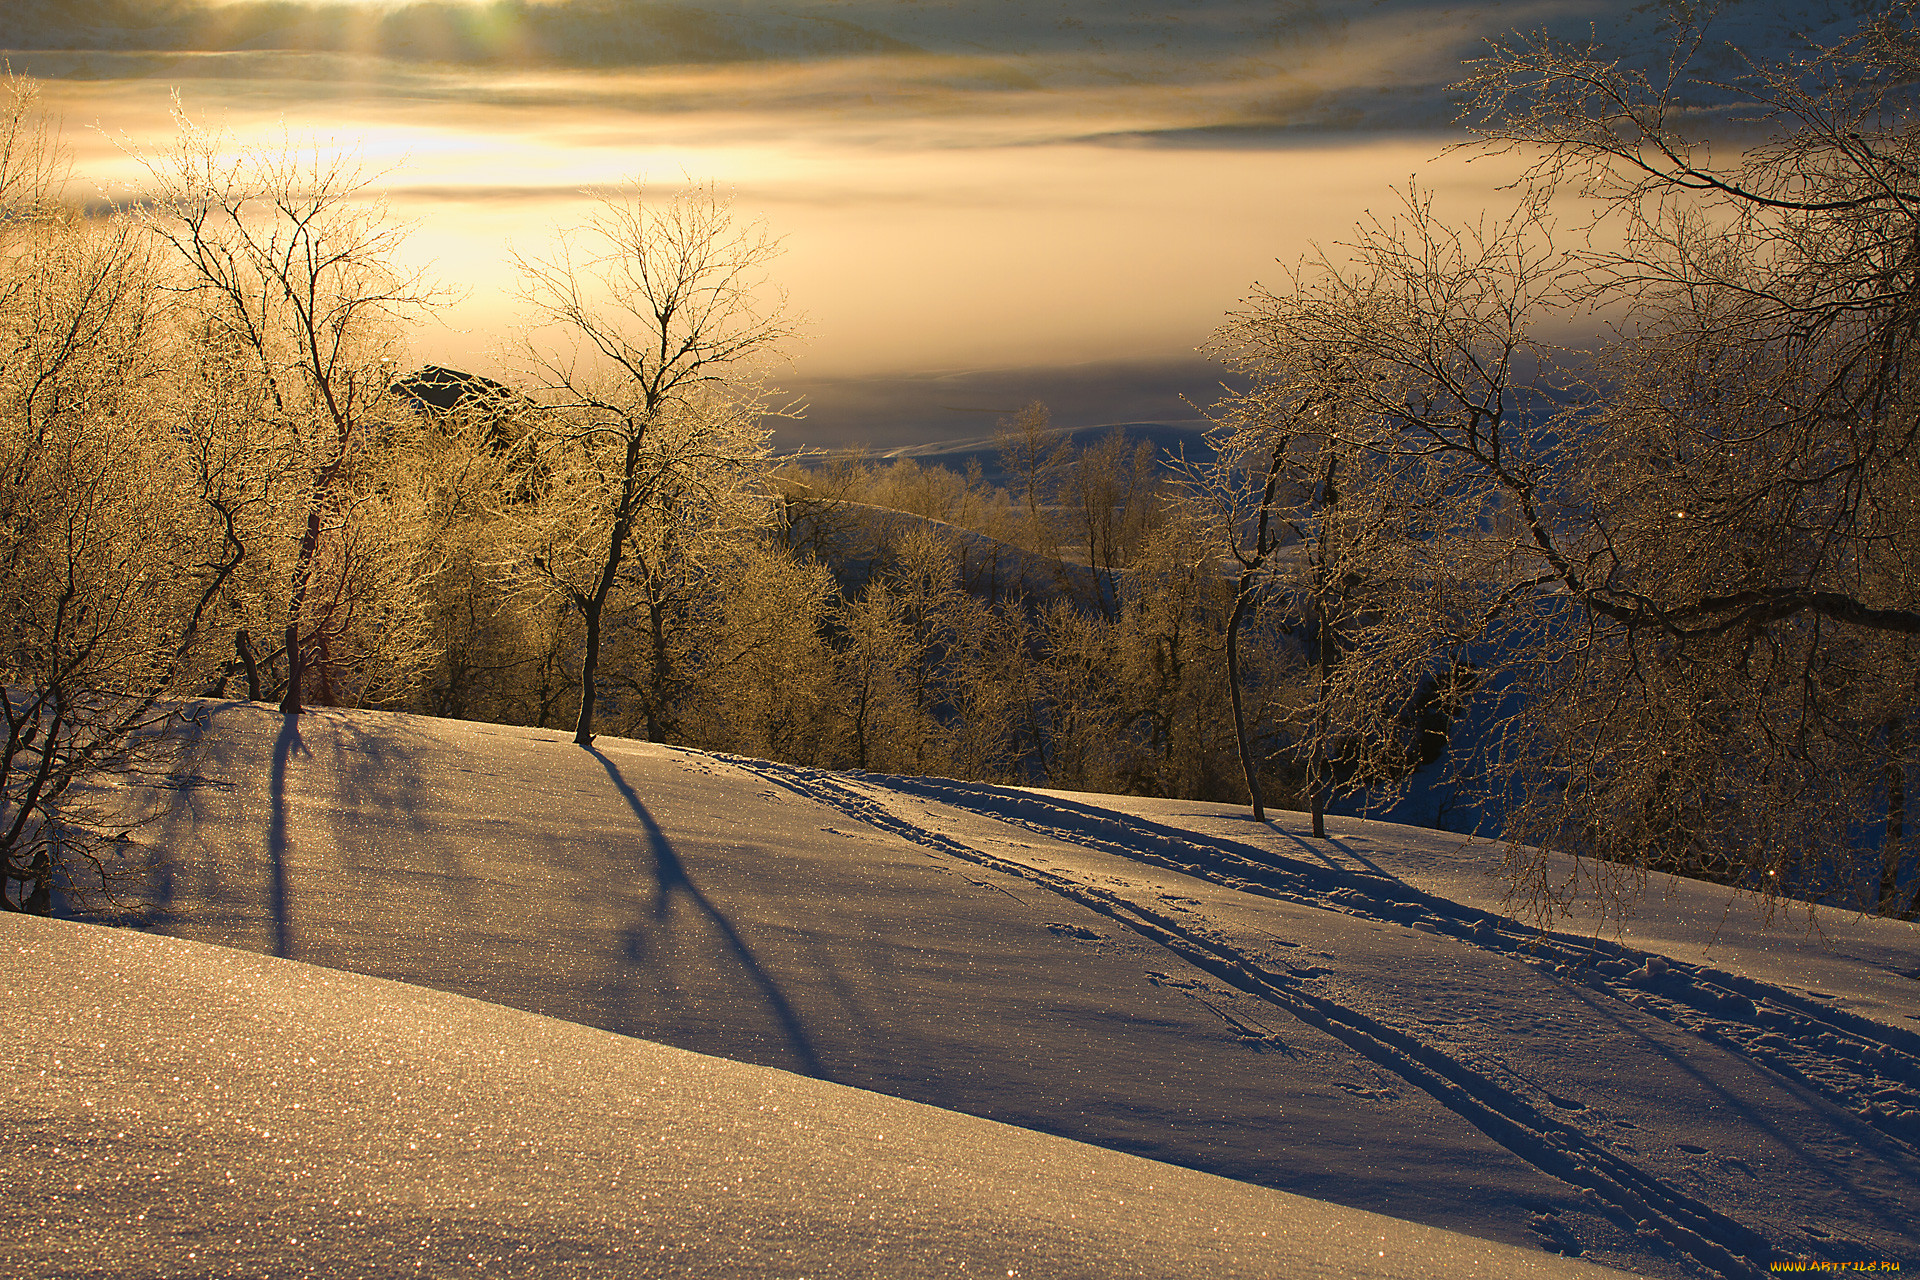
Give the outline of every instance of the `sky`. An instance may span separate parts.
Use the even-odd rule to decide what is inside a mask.
[[[249,0],[17,0],[0,19],[0,47],[14,71],[35,77],[72,153],[78,184],[124,196],[140,172],[129,152],[166,146],[174,93],[194,118],[248,139],[292,137],[358,152],[394,217],[413,223],[405,265],[429,268],[459,299],[414,336],[417,359],[496,373],[515,318],[508,247],[535,254],[584,214],[593,192],[639,178],[655,194],[710,180],[784,244],[773,275],[807,323],[774,380],[813,406],[783,441],[884,446],[986,434],[998,417],[1042,397],[1062,424],[1197,418],[1218,392],[1220,371],[1196,350],[1257,282],[1274,283],[1316,245],[1335,247],[1364,214],[1388,212],[1415,174],[1448,217],[1504,206],[1516,165],[1449,149],[1462,140],[1446,88],[1491,37],[1517,29],[1593,30],[1627,49],[1658,41],[1658,9],[1606,0],[1523,0],[1442,6],[1422,0],[1135,3],[1130,0],[802,0],[778,8],[746,0],[675,6],[593,0],[270,4]],[[1825,21],[1848,7],[1808,0]],[[1750,0],[1734,14],[1786,9]]]

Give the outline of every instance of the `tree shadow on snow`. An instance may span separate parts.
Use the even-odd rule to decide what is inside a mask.
[[[611,759],[596,748],[588,747],[642,826],[654,860],[656,891],[652,912],[655,921],[665,921],[671,915],[676,898],[684,898],[716,928],[730,953],[760,992],[805,1074],[822,1079],[833,1080],[819,1057],[796,1011],[726,915],[703,893],[657,822]],[[635,943],[628,939],[629,959],[634,958]]]
[[[286,867],[289,844],[287,825],[286,776],[289,759],[296,750],[306,755],[297,716],[284,716],[274,745],[269,782],[270,815],[267,841],[269,911],[272,928],[273,954],[282,958],[291,958],[291,921]]]

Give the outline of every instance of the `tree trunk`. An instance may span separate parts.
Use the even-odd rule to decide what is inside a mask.
[[[1232,551],[1243,567],[1229,617],[1226,640],[1231,706],[1235,724],[1237,746],[1254,816],[1259,821],[1265,822],[1264,803],[1244,715],[1239,658],[1239,631],[1251,602],[1251,590],[1274,548],[1270,533],[1273,504],[1286,445],[1284,439],[1277,439],[1268,457],[1263,491],[1259,505],[1252,557]]]
[[[646,715],[648,742],[660,743],[666,742],[666,722],[665,711],[670,665],[665,628],[664,605],[651,590],[648,605],[651,667]]]
[[[24,914],[46,917],[52,916],[52,863],[48,850],[44,847],[36,851],[29,865],[27,882],[33,886],[30,892],[22,899],[21,910]]]
[[[1896,914],[1899,875],[1904,858],[1907,818],[1906,773],[1906,738],[1904,717],[1889,717],[1885,725],[1885,778],[1887,790],[1887,807],[1882,854],[1882,868],[1879,890],[1878,913],[1887,916]]]
[[[1313,749],[1310,755],[1308,784],[1312,834],[1316,838],[1326,838],[1325,811],[1332,784],[1331,767],[1326,748],[1328,725],[1326,694],[1336,656],[1329,608],[1332,591],[1330,547],[1335,513],[1339,499],[1336,483],[1338,456],[1328,451],[1322,481],[1322,511],[1320,525],[1318,564],[1315,568],[1315,629],[1318,678]]]
[[[1326,838],[1325,815],[1332,784],[1332,769],[1327,750],[1328,718],[1326,708],[1326,692],[1334,663],[1333,639],[1326,612],[1322,606],[1315,621],[1317,655],[1316,660],[1318,686],[1313,743],[1308,770],[1309,803],[1312,825],[1312,835],[1316,838]]]
[[[1308,791],[1313,837],[1326,839],[1325,814],[1331,779],[1331,768],[1326,749],[1327,718],[1325,711],[1325,692],[1331,669],[1329,654],[1331,639],[1324,609],[1316,620],[1319,678],[1319,701],[1316,707],[1314,737],[1308,768]]]
[[[1242,574],[1233,609],[1229,617],[1226,636],[1226,647],[1231,704],[1239,756],[1255,820],[1263,823],[1266,819],[1257,766],[1252,753],[1243,706],[1238,639],[1240,628],[1249,605],[1253,574],[1250,570]]]
[[[288,659],[288,682],[279,707],[283,715],[298,715],[302,713],[301,686],[305,677],[303,657],[296,622],[289,620],[284,631],[284,641]]]
[[[299,635],[299,624],[304,608],[320,533],[320,513],[316,498],[310,503],[306,528],[303,533],[296,563],[285,631],[285,649],[288,659],[288,682],[279,708],[283,715],[300,715],[303,709],[302,701],[305,672],[304,652]]]
[[[871,706],[872,688],[872,670],[870,663],[865,666],[854,719],[855,744],[858,769],[864,773],[869,767],[868,720]]]
[[[585,748],[593,741],[592,723],[596,698],[597,671],[603,608],[611,593],[636,516],[639,497],[639,467],[645,430],[644,424],[635,430],[630,424],[624,454],[620,497],[608,537],[608,550],[593,594],[586,598],[572,592],[575,605],[581,610],[587,624],[582,673],[582,692],[574,743]]]
[[[249,701],[260,701],[262,696],[258,668],[247,631],[239,628],[235,634],[235,648],[246,677]]]
[[[583,602],[581,606],[586,629],[582,673],[582,694],[573,742],[577,745],[588,748],[593,740],[592,726],[594,710],[602,607],[605,597],[604,592]]]

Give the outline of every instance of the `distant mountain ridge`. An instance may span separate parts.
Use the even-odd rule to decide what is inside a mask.
[[[858,459],[871,463],[910,461],[924,467],[941,466],[964,476],[977,463],[984,483],[1005,488],[1015,481],[1002,458],[1002,444],[992,436],[949,439],[879,450],[837,450],[803,455],[808,466],[829,466],[836,462]],[[1210,460],[1213,451],[1206,438],[1204,422],[1133,421],[1073,427],[1050,427],[1044,433],[1051,446],[1069,444],[1078,452],[1118,431],[1132,443],[1152,442],[1163,470],[1172,471],[1183,457],[1198,464]]]

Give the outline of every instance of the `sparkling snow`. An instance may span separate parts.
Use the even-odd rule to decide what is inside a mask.
[[[5,1058],[15,1095],[6,1167],[30,1169],[26,1245],[0,1245],[0,1269],[71,1248],[70,1275],[164,1245],[159,1274],[256,1274],[260,1257],[312,1258],[316,1274],[476,1268],[532,1274],[639,1273],[641,1253],[697,1273],[791,1273],[954,1274],[1106,1274],[1225,1274],[1229,1254],[1255,1274],[1460,1270],[1452,1257],[1332,1255],[1298,1232],[1372,1211],[1526,1250],[1475,1254],[1492,1269],[1564,1253],[1660,1276],[1757,1274],[1786,1261],[1920,1262],[1920,945],[1913,925],[1832,915],[1770,927],[1711,885],[1657,885],[1623,936],[1536,938],[1503,916],[1489,846],[1434,832],[1337,819],[1332,843],[1307,841],[1291,813],[1264,827],[1231,807],[836,774],[609,739],[584,752],[559,733],[367,713],[315,712],[288,726],[266,707],[229,706],[150,840],[172,856],[146,886],[150,930],[464,995],[583,1026],[135,934],[8,920],[0,944],[29,957]],[[800,1142],[758,1109],[801,1103],[835,1116],[832,1138]],[[610,1036],[605,1030],[930,1104],[942,1112]],[[658,1077],[685,1129],[638,1109],[636,1079]],[[1028,1216],[1038,1187],[1085,1189],[1089,1199]],[[1114,1197],[1136,1202],[1087,1236],[1076,1225]],[[892,1197],[869,1223],[852,1190],[872,1185]],[[954,1111],[1090,1143],[1107,1153],[960,1117]],[[1122,1158],[1116,1150],[1239,1180],[1239,1185]],[[1141,1180],[1161,1188],[1136,1221]]]

